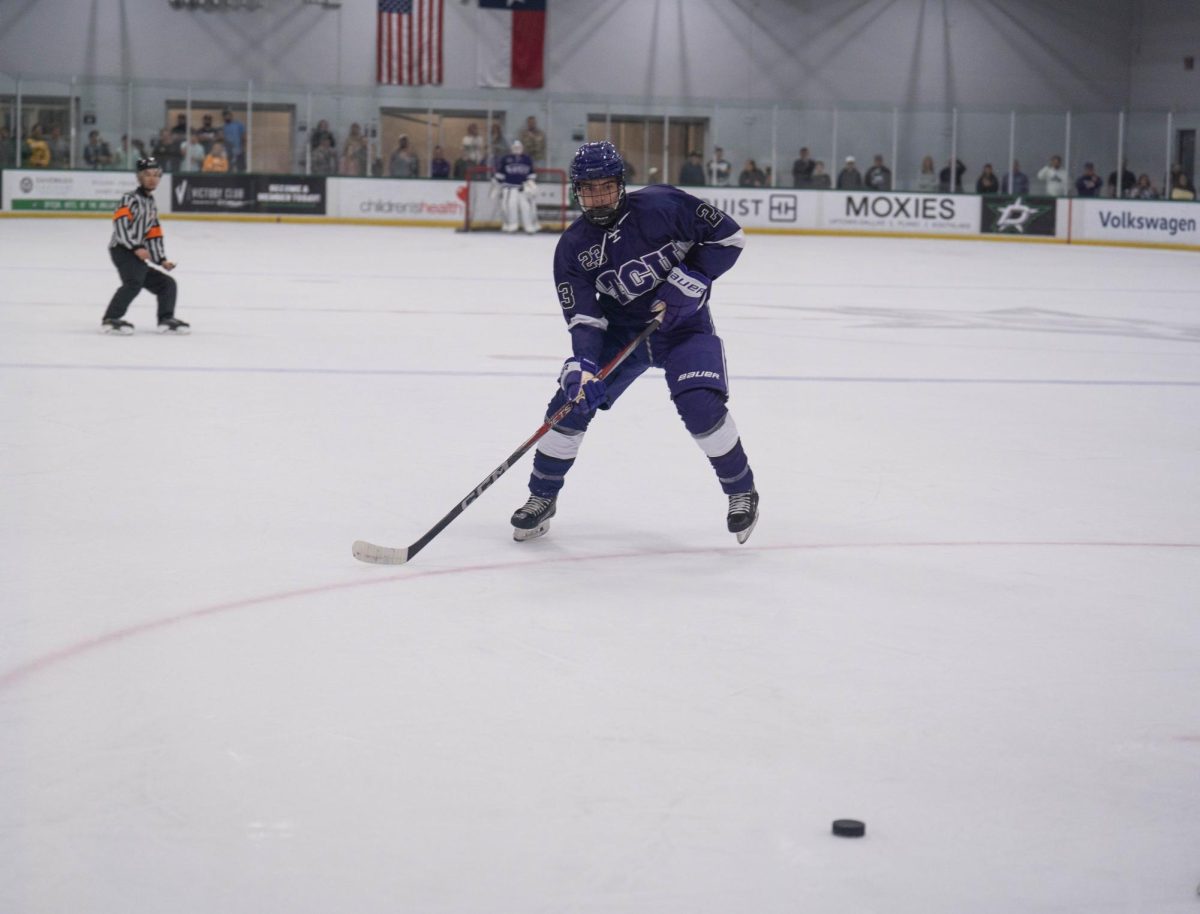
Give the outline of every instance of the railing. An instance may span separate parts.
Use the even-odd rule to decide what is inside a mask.
[[[356,92],[242,83],[120,82],[75,77],[31,80],[0,74],[0,167],[30,164],[35,152],[52,166],[129,168],[137,157],[157,150],[171,171],[201,170],[225,126],[225,107],[241,140],[226,158],[228,170],[285,173],[429,177],[435,163],[454,177],[504,151],[534,117],[544,136],[543,166],[566,167],[575,148],[585,139],[612,138],[621,148],[639,182],[699,183],[684,179],[689,152],[697,151],[705,183],[713,183],[714,148],[723,147],[731,185],[796,187],[793,168],[803,146],[820,166],[815,186],[857,180],[846,168],[848,156],[864,183],[877,155],[888,171],[871,174],[896,190],[973,190],[988,164],[1003,190],[1010,163],[1017,162],[1033,193],[1056,192],[1060,182],[1037,177],[1056,155],[1067,178],[1063,190],[1072,195],[1089,161],[1101,178],[1104,196],[1127,196],[1144,174],[1139,195],[1169,196],[1173,183],[1192,184],[1199,111],[925,110],[855,106],[821,109],[790,101],[772,104],[545,94],[532,103],[518,93],[437,91],[382,87]],[[961,162],[959,182],[952,181],[950,162]],[[333,143],[321,143],[318,127],[322,122]],[[192,137],[200,135],[185,151],[179,139]],[[1024,186],[1020,174],[1013,174],[1015,190]],[[182,116],[183,133],[171,134]]]

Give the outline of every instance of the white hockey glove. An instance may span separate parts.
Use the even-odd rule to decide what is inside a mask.
[[[699,311],[707,298],[711,281],[701,273],[687,268],[681,264],[674,267],[656,291],[657,299],[652,307],[654,311],[665,311],[660,329],[664,332],[668,332]]]
[[[528,195],[533,195],[536,191],[537,186],[535,177],[531,175],[524,181],[522,188],[523,192]]]

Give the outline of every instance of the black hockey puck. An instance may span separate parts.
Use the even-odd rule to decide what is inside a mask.
[[[864,822],[858,820],[848,819],[839,819],[832,822],[832,833],[840,837],[857,838],[865,836],[866,827]]]

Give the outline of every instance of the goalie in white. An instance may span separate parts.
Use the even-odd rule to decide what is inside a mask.
[[[528,234],[535,234],[540,228],[537,219],[536,196],[537,191],[536,178],[532,159],[524,153],[523,144],[519,141],[513,141],[511,151],[499,161],[496,173],[493,177],[493,197],[499,194],[502,214],[502,231],[512,233],[521,228]]]

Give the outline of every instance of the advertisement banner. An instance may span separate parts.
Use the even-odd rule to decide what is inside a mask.
[[[1200,246],[1200,207],[1192,202],[1148,201],[1092,199],[1074,199],[1072,203],[1072,235],[1074,239],[1092,241],[1114,241],[1193,246]]]
[[[253,175],[186,173],[176,176],[171,197],[172,212],[227,212],[286,215],[326,215],[326,180],[323,176]]]
[[[136,176],[130,171],[61,171],[37,169],[5,169],[3,173],[3,200],[8,211],[77,212],[112,212],[123,194],[135,189],[137,185]],[[157,196],[164,201],[170,189],[169,177],[165,175]]]
[[[327,215],[327,195],[326,178],[322,176],[286,176],[256,175],[254,189],[257,212],[272,214]]]
[[[1056,197],[1006,196],[986,196],[981,199],[981,229],[983,233],[1025,236],[1054,236],[1056,232]]]
[[[334,205],[331,214],[340,218],[392,220],[457,226],[463,222],[465,215],[465,186],[462,181],[442,180],[392,180],[361,178],[339,178],[331,195]]]
[[[744,228],[813,229],[818,225],[819,193],[781,189],[690,187],[685,190],[732,217]]]
[[[179,212],[253,212],[255,204],[251,176],[220,174],[181,173],[174,184],[171,200],[171,211]]]
[[[904,234],[943,234],[947,235],[978,234],[980,225],[980,208],[978,198],[971,196],[837,191],[820,194],[822,205],[820,228],[828,230],[899,233]]]

